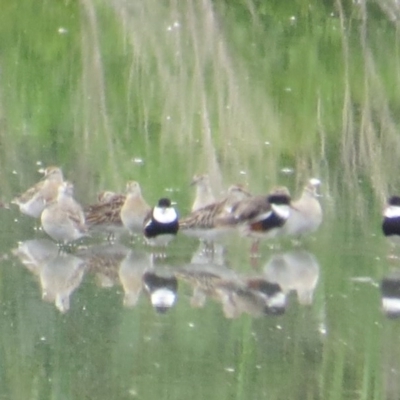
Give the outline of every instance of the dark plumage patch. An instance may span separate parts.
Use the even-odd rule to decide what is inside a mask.
[[[283,205],[289,205],[290,203],[290,198],[288,195],[282,194],[272,194],[268,196],[267,199],[270,204]]]
[[[391,196],[388,201],[388,204],[392,206],[400,206],[400,196]]]
[[[166,277],[155,274],[151,272],[146,272],[143,276],[143,282],[148,290],[151,292],[161,288],[166,288],[176,293],[178,286],[178,282],[175,276]]]
[[[152,219],[151,222],[146,225],[144,229],[144,233],[145,237],[150,238],[154,238],[158,236],[158,235],[167,234],[177,234],[177,233],[179,229],[179,224],[178,219],[169,223],[161,223],[157,221],[154,219]]]
[[[251,231],[260,232],[266,232],[273,229],[278,228],[283,226],[286,220],[273,212],[272,213],[268,215],[265,219],[251,223],[250,224],[250,229]]]
[[[388,218],[390,217],[385,217],[382,224],[382,229],[385,236],[387,236],[400,235],[400,217],[396,217]]]

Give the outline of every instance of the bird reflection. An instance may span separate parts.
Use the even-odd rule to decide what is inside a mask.
[[[222,310],[226,318],[237,318],[243,313],[248,314],[254,317],[259,317],[265,315],[280,315],[284,313],[286,308],[286,297],[278,284],[269,282],[264,278],[242,276],[224,265],[219,265],[210,263],[200,264],[191,263],[186,266],[175,271],[177,278],[189,284],[193,288],[193,293],[190,302],[192,307],[200,308],[205,306],[208,297],[221,304]]]
[[[212,244],[212,251],[210,251],[210,244],[205,241],[200,241],[199,245],[197,249],[193,254],[191,260],[191,264],[215,264],[221,266],[225,264],[225,258],[226,254],[224,245],[220,243],[214,242]]]
[[[40,274],[40,281],[42,288],[42,299],[48,302],[54,302],[55,305],[60,312],[64,313],[68,311],[70,307],[70,297],[74,290],[78,288],[81,283],[85,270],[85,262],[80,258],[70,254],[60,253],[56,257],[51,259],[43,265]]]
[[[313,298],[313,294],[317,285],[319,277],[319,265],[315,256],[308,252],[303,250],[294,250],[289,252],[274,255],[265,265],[263,272],[263,276],[267,281],[277,283],[281,287],[283,292],[287,294],[292,291],[296,291],[298,300],[301,305],[311,305]]]
[[[118,273],[120,281],[124,290],[124,294],[123,305],[126,307],[135,307],[143,288],[143,274],[152,268],[152,258],[151,254],[141,251],[131,250],[122,261],[120,264]]]
[[[392,271],[386,276],[382,279],[380,287],[381,289],[381,299],[382,309],[385,315],[390,318],[400,318],[400,268]]]
[[[147,271],[143,276],[143,281],[144,287],[150,298],[151,303],[154,309],[159,313],[165,313],[175,305],[177,296],[178,284],[177,278],[175,276],[169,268],[157,268],[157,270]]]
[[[18,247],[12,250],[12,253],[19,258],[22,264],[26,266],[29,271],[36,275],[40,275],[40,270],[43,264],[52,258],[56,257],[59,252],[58,246],[53,242],[48,239],[35,239],[17,243]]]
[[[44,238],[43,240],[30,240],[19,243],[17,248],[12,251],[27,268],[31,272],[39,278],[42,291],[42,300],[49,302],[53,302],[59,311],[64,313],[68,311],[70,307],[70,297],[80,284],[84,275],[85,269],[85,262],[79,257],[66,253],[60,252],[58,246],[53,242]]]
[[[118,273],[120,264],[122,261],[128,254],[130,250],[122,244],[114,243],[116,244],[105,243],[96,245],[81,249],[77,252],[77,255],[86,261],[88,271],[95,275],[96,282],[99,287],[106,288],[112,287],[119,282],[119,278]]]

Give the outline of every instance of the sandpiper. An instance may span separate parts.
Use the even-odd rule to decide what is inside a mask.
[[[44,178],[21,195],[13,199],[11,203],[18,205],[21,212],[35,218],[39,218],[47,203],[52,201],[57,197],[58,187],[63,183],[63,173],[59,167],[51,166],[38,171],[44,174]]]
[[[242,235],[254,238],[253,244],[251,250],[251,254],[254,255],[258,253],[258,247],[260,239],[265,238],[269,239],[275,237],[281,233],[282,228],[286,222],[289,216],[290,195],[287,187],[277,187],[268,196],[258,195],[245,199],[234,206],[231,213],[228,217],[222,219],[221,222],[228,225],[238,226]]]
[[[241,185],[233,185],[229,187],[226,197],[219,201],[208,205],[193,212],[184,218],[180,220],[180,228],[185,234],[207,240],[212,241],[224,234],[232,231],[232,227],[225,224],[219,223],[229,216],[235,204],[244,199],[250,197],[250,195]]]
[[[292,202],[290,206],[290,214],[283,228],[283,234],[291,236],[298,236],[311,233],[316,231],[322,222],[322,209],[318,199],[317,189],[320,184],[320,179],[312,178],[305,187],[300,198]]]
[[[149,212],[144,221],[144,226],[143,231],[147,243],[153,246],[166,246],[176,235],[179,229],[179,224],[177,212],[171,205],[170,199],[166,198],[161,198],[156,206]]]
[[[134,181],[127,182],[126,188],[127,194],[123,205],[120,212],[120,217],[124,226],[132,233],[140,233],[143,228],[143,223],[145,218],[149,213],[151,209],[142,196],[140,186],[138,182]]]
[[[63,244],[66,244],[87,235],[84,214],[82,208],[73,198],[73,184],[66,181],[61,184],[58,190],[58,194],[57,199],[48,205],[43,211],[41,215],[41,223],[44,231],[54,240]]]
[[[104,232],[108,234],[108,238],[111,242],[115,238],[115,234],[121,233],[124,229],[120,214],[121,210],[126,198],[125,195],[107,191],[100,193],[98,197],[99,202],[85,207],[85,217],[86,225],[90,231]]]
[[[195,175],[192,180],[191,185],[196,185],[196,195],[191,210],[193,212],[209,205],[215,203],[216,200],[211,188],[209,177],[206,173],[201,175]]]

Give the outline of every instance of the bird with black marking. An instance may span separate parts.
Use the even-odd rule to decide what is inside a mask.
[[[394,195],[389,198],[386,206],[384,210],[383,215],[382,229],[385,236],[389,237],[393,237],[400,236],[400,196]]]
[[[219,222],[229,225],[237,225],[242,235],[254,238],[254,241],[251,250],[252,255],[257,253],[260,239],[268,239],[273,238],[280,234],[285,223],[289,217],[290,213],[290,204],[291,200],[289,190],[285,187],[277,187],[268,196],[258,195],[245,199],[234,206],[230,215]]]
[[[172,205],[169,198],[161,198],[153,209],[149,212],[144,221],[143,233],[147,243],[152,246],[166,246],[176,235],[179,229],[178,214]]]
[[[180,228],[182,232],[190,236],[196,237],[208,241],[212,241],[223,235],[232,231],[232,227],[219,223],[220,218],[223,221],[225,217],[229,216],[235,204],[236,204],[242,200],[251,196],[241,185],[233,185],[229,187],[227,194],[223,199],[196,210],[180,220]]]

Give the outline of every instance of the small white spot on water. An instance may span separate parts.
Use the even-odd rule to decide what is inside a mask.
[[[16,170],[14,170],[13,169],[12,174],[17,175],[18,174]]]
[[[141,158],[137,157],[136,156],[133,160],[134,163],[139,165],[143,165],[144,164],[144,160]]]
[[[248,173],[246,171],[242,170],[238,173],[241,175],[245,175]]]
[[[43,162],[42,161],[38,161],[37,160],[36,165],[41,166],[43,165]]]
[[[226,369],[225,367],[225,371],[232,373],[235,372],[235,369],[231,367],[227,367]]]
[[[43,342],[47,340],[48,339],[44,336],[43,336],[39,339]]]
[[[64,27],[59,27],[58,29],[58,33],[60,34],[64,34],[68,33],[68,30]]]
[[[318,330],[322,335],[326,335],[327,334],[327,330],[325,325],[324,324],[320,324],[318,328]]]
[[[280,325],[276,325],[276,329],[281,330],[282,330],[282,326]]]
[[[166,120],[169,120],[167,121],[171,120],[171,116],[166,116]]]
[[[284,90],[287,92],[291,92],[292,90],[292,88],[288,87],[287,86]]]
[[[292,174],[294,173],[294,169],[289,167],[285,167],[281,169],[281,172],[284,174],[288,174],[286,175]]]
[[[195,326],[195,324],[191,322],[189,324],[188,322],[188,326],[191,328],[194,328]]]
[[[128,390],[129,395],[136,397],[138,394],[137,390],[132,388],[133,389],[129,389],[129,392]]]
[[[264,143],[266,146],[270,146],[271,143],[269,141],[265,141]]]

